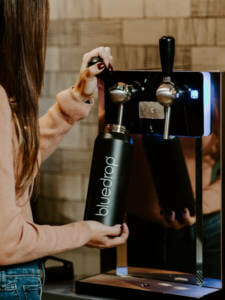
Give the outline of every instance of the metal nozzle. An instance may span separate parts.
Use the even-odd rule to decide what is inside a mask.
[[[125,103],[131,100],[132,92],[132,86],[122,82],[118,82],[118,83],[109,89],[109,91],[112,102],[116,103],[121,104]]]
[[[169,137],[169,127],[170,123],[171,107],[176,101],[177,97],[177,92],[174,85],[170,80],[170,78],[164,78],[163,82],[159,87],[156,92],[156,96],[159,103],[165,107],[166,116],[165,120],[164,131],[164,136],[163,134],[164,139],[168,139]]]
[[[165,83],[163,82],[159,87],[156,92],[156,95],[158,102],[164,106],[169,106],[173,104],[176,100],[177,94],[177,92],[174,86],[171,82],[169,83]]]
[[[119,105],[118,110],[117,124],[121,126],[122,125],[123,113],[124,108],[123,104],[131,100],[132,94],[132,86],[122,82],[118,82],[118,83],[109,89],[110,96],[113,103],[115,103]]]
[[[142,86],[139,82],[135,81],[131,83],[133,84],[127,84],[123,82],[118,82],[113,86],[109,89],[110,99],[111,97],[112,102],[118,105],[118,112],[117,123],[118,125],[122,125],[123,114],[124,108],[124,104],[128,102],[134,97],[145,90],[144,86]]]

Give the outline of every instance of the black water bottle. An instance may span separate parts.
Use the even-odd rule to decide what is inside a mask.
[[[118,125],[106,125],[104,132],[100,133],[96,139],[95,143],[90,177],[84,218],[86,220],[95,220],[110,226],[123,223],[126,207],[126,196],[128,185],[130,169],[133,144],[132,138],[128,135],[124,126]]]
[[[126,207],[126,196],[128,185],[132,154],[133,142],[132,138],[127,133],[126,129],[122,124],[124,105],[127,102],[131,100],[131,88],[126,84],[120,82],[114,85],[113,75],[112,77],[113,72],[106,68],[98,77],[110,86],[109,92],[111,100],[118,108],[117,124],[111,125],[107,125],[102,133],[100,133],[96,139],[93,154],[91,172],[90,176],[86,203],[84,220],[95,220],[110,226],[123,223]],[[95,57],[89,62],[88,66],[104,61],[99,57]]]

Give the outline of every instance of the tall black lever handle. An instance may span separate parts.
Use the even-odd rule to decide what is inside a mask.
[[[168,139],[169,137],[170,113],[171,115],[171,106],[176,102],[177,94],[176,88],[174,84],[171,79],[173,69],[175,50],[175,41],[173,37],[167,36],[163,36],[159,41],[160,54],[161,62],[162,67],[163,81],[158,88],[156,92],[156,96],[159,103],[163,105],[165,109],[165,114],[164,135],[164,139]]]
[[[160,39],[159,44],[160,50],[160,54],[162,69],[163,77],[171,77],[173,70],[174,61],[175,51],[175,40],[173,37],[169,36],[164,36]]]

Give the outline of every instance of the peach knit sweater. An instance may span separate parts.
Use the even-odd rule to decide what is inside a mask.
[[[90,235],[89,228],[85,222],[80,222],[59,226],[38,225],[33,222],[30,204],[30,198],[33,186],[33,180],[37,170],[35,172],[32,180],[22,196],[18,197],[15,190],[15,182],[21,168],[21,155],[19,152],[19,141],[16,134],[15,124],[12,113],[8,97],[4,89],[0,85],[0,265],[9,265],[33,260],[48,255],[52,255],[81,246],[88,242]],[[72,92],[72,88],[58,94],[56,103],[50,107],[46,114],[39,119],[40,129],[40,146],[38,159],[39,165],[49,157],[57,147],[65,135],[71,128],[75,122],[87,116],[93,103],[87,104],[76,98]]]

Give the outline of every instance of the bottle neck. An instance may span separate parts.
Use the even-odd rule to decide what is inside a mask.
[[[107,124],[104,129],[104,132],[107,133],[112,132],[126,134],[127,132],[126,127],[122,125],[114,124]]]

